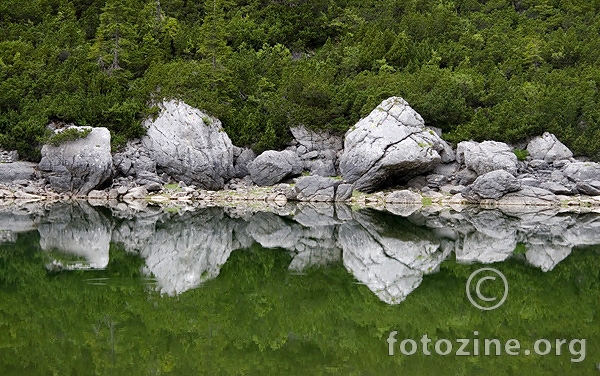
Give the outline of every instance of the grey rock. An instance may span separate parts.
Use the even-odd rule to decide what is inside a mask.
[[[145,187],[141,186],[143,187],[135,187],[128,190],[128,191],[123,198],[125,199],[123,200],[130,200],[143,199],[147,197],[148,195],[148,191]]]
[[[390,193],[385,196],[385,202],[395,204],[393,203],[400,204],[417,204],[422,205],[422,197],[420,194],[407,190],[398,190]]]
[[[335,201],[338,202],[345,201],[351,198],[353,192],[353,188],[352,184],[341,184],[337,187],[335,195]]]
[[[205,189],[217,190],[224,186],[224,182],[233,176],[233,146],[229,138],[222,128],[220,121],[182,102],[168,101],[161,104],[161,114],[154,120],[148,119],[144,124],[147,129],[147,134],[140,140],[158,166],[157,170],[165,172],[177,181],[182,180]]]
[[[327,159],[315,159],[317,160],[308,161],[308,169],[311,175],[316,175],[324,177],[336,176],[336,170],[335,165],[333,160]]]
[[[18,152],[15,150],[9,151],[1,150],[0,148],[0,163],[10,163],[17,162],[19,158]]]
[[[539,179],[535,177],[530,176],[526,176],[524,177],[519,177],[519,183],[523,186],[540,187],[541,183]]]
[[[573,153],[552,134],[545,132],[542,136],[536,137],[530,141],[527,147],[527,150],[530,156],[534,159],[538,159],[543,160],[549,163],[559,160],[569,159],[569,158],[573,157]]]
[[[555,160],[553,163],[553,167],[557,169],[562,169],[564,168],[571,163],[572,163],[572,160]]]
[[[429,187],[439,189],[440,187],[448,182],[448,177],[444,175],[434,174],[430,174],[426,176],[427,184]]]
[[[119,195],[118,190],[113,188],[114,189],[110,189],[108,193],[108,197],[107,198],[111,200],[117,199]]]
[[[98,190],[93,190],[88,193],[88,199],[95,199],[99,200],[108,199],[108,193],[104,191]]]
[[[408,105],[404,99],[397,97],[393,97],[384,101],[366,117],[362,119],[346,133],[344,151],[340,161],[340,171],[345,180],[354,184],[355,189],[370,192],[379,188],[408,181],[415,176],[430,171],[441,162],[451,161],[454,156],[452,151],[448,144],[444,141],[433,131],[425,127],[422,117]]]
[[[318,157],[319,155],[320,154],[316,151],[314,150],[307,153],[302,156],[302,159],[313,159]]]
[[[295,189],[297,193],[297,199],[301,201],[333,202],[335,198],[335,188],[340,185],[341,181],[330,178],[315,176],[306,176],[298,179],[295,186]]]
[[[506,194],[502,198],[498,200],[498,206],[552,206],[560,204],[560,202],[556,195],[551,192],[544,189],[532,187],[522,187],[522,189],[516,192]]]
[[[550,167],[549,163],[543,160],[539,159],[534,159],[528,163],[528,165],[531,169],[538,170],[546,170],[550,169]]]
[[[130,140],[123,149],[113,155],[113,163],[117,172],[124,176],[131,176],[129,175],[138,176],[144,173],[149,173],[156,174],[156,162],[150,157],[150,153],[139,140]]]
[[[459,163],[463,164],[468,168],[474,171],[480,176],[486,173],[496,170],[506,170],[514,176],[516,176],[518,169],[518,161],[510,146],[504,143],[493,141],[485,141],[481,143],[470,141],[462,141],[457,146],[456,158]]]
[[[406,187],[411,188],[418,190],[422,190],[423,188],[427,187],[428,182],[425,176],[416,176],[408,181],[406,184]]]
[[[333,134],[329,132],[313,131],[302,126],[290,128],[291,133],[300,145],[298,148],[303,147],[309,152],[314,151],[320,151],[330,149],[336,151],[341,150],[343,145],[342,137]]]
[[[242,178],[248,175],[249,173],[248,169],[248,165],[256,158],[256,154],[250,149],[244,148],[234,162],[234,170],[233,177],[238,178]]]
[[[13,162],[11,163],[0,163],[0,183],[5,184],[10,184],[17,180],[29,180],[35,178],[35,172],[36,164],[29,162]]]
[[[478,202],[484,199],[498,199],[507,193],[517,191],[520,189],[520,185],[516,178],[508,172],[504,170],[496,170],[487,173],[477,178],[475,181],[463,195],[468,200],[474,202]]]
[[[547,190],[555,194],[560,195],[571,195],[576,193],[577,189],[573,186],[568,184],[566,185],[552,181],[547,182],[542,182],[538,187]]]
[[[86,195],[92,190],[100,186],[111,178],[113,171],[113,163],[110,146],[111,135],[107,128],[75,127],[81,130],[92,129],[86,137],[64,143],[58,146],[44,145],[41,151],[42,158],[38,166],[44,177],[49,182],[53,189],[59,192],[71,192],[80,196]]]
[[[297,155],[301,157],[308,152],[307,148],[304,146],[302,145],[298,147],[296,151]]]
[[[445,176],[451,178],[449,177],[454,177],[455,175],[458,171],[460,166],[457,162],[453,162],[449,163],[443,163],[438,165],[433,169],[432,173],[435,174]]]
[[[248,164],[248,171],[253,182],[258,185],[265,186],[273,185],[283,180],[284,178],[300,174],[303,168],[302,162],[296,154],[288,150],[280,151],[267,150],[261,154]]]
[[[463,185],[466,186],[471,184],[476,180],[478,176],[477,173],[470,169],[463,169],[456,174],[456,180],[459,185]]]
[[[600,181],[590,181],[588,182],[578,182],[576,185],[577,190],[582,194],[583,194],[591,196],[600,196]]]
[[[149,191],[160,191],[163,187],[163,182],[160,176],[155,173],[150,172],[146,171],[138,171],[137,177],[135,180],[136,184],[143,186]]]
[[[565,176],[572,181],[577,182],[590,181],[595,180],[600,181],[600,164],[592,162],[575,162],[567,165],[563,171]]]

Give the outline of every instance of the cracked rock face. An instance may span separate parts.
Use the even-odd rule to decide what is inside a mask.
[[[527,147],[527,151],[532,158],[535,159],[543,160],[550,163],[558,160],[568,159],[573,157],[573,153],[552,134],[545,132],[541,137],[537,137],[530,141]]]
[[[35,175],[35,170],[36,164],[29,162],[9,162],[5,163],[0,163],[0,183],[6,184],[10,184],[16,180],[27,180],[32,179]]]
[[[332,150],[337,151],[342,149],[343,143],[342,138],[327,132],[317,132],[307,129],[303,126],[289,128],[291,132],[298,143],[306,148],[307,152],[316,151]]]
[[[319,176],[306,176],[298,179],[295,188],[299,200],[304,201],[330,202],[334,201],[337,187],[341,182],[337,180]]]
[[[152,159],[156,161],[157,170],[165,172],[174,179],[206,189],[217,190],[223,187],[225,181],[233,176],[233,146],[228,136],[223,130],[220,121],[182,102],[171,101],[160,104],[162,111],[156,120],[146,120],[147,133],[142,139],[142,143],[149,153]]]
[[[248,164],[247,168],[250,174],[252,181],[258,185],[263,186],[271,186],[283,180],[284,178],[300,174],[303,169],[303,164],[299,157],[293,152],[288,150],[278,151],[268,150],[261,154]]]
[[[456,159],[460,164],[464,164],[467,168],[477,173],[477,175],[482,175],[495,170],[505,170],[515,177],[517,175],[518,167],[518,161],[510,146],[502,142],[490,141],[485,141],[481,143],[470,141],[462,141],[457,146]]]
[[[567,165],[563,171],[565,176],[570,180],[576,182],[582,182],[595,181],[600,180],[600,164],[592,162],[575,162]]]
[[[38,166],[43,175],[57,192],[71,192],[79,196],[87,195],[90,191],[99,187],[111,177],[113,172],[113,163],[110,145],[111,136],[107,128],[91,128],[91,132],[86,137],[71,141],[65,142],[58,146],[44,145],[41,150],[42,158]],[[80,130],[90,129],[90,127],[74,127]]]
[[[407,181],[417,175],[431,170],[441,162],[451,162],[454,158],[452,150],[434,131],[425,127],[422,117],[410,107],[404,99],[397,97],[393,97],[384,101],[365,118],[361,120],[346,133],[344,152],[340,161],[340,170],[345,180],[354,184],[355,189],[367,192],[373,191],[379,188]]]
[[[520,185],[516,178],[505,170],[496,170],[485,174],[477,178],[474,183],[470,186],[469,191],[464,197],[473,202],[478,202],[482,199],[498,199],[507,193],[517,191],[520,189]]]

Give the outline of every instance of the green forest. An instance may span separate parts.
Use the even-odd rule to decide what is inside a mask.
[[[422,115],[428,125],[442,128],[448,141],[491,139],[515,143],[548,131],[554,133],[578,155],[600,158],[600,0],[155,0],[1,0],[0,5],[0,144],[6,149],[17,149],[23,159],[38,160],[40,146],[47,137],[46,125],[52,121],[107,127],[112,133],[113,145],[116,149],[128,139],[144,134],[142,120],[158,112],[156,104],[165,99],[178,98],[219,118],[234,144],[260,150],[283,147],[290,139],[289,127],[301,124],[314,129],[327,129],[342,133],[386,98],[395,95],[402,96]]]

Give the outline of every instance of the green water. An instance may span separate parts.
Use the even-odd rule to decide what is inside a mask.
[[[398,304],[387,304],[364,283],[358,281],[343,258],[309,266],[300,271],[288,269],[296,254],[284,248],[266,248],[257,243],[231,251],[215,276],[200,275],[201,283],[177,293],[165,293],[164,281],[147,272],[151,257],[115,240],[114,229],[137,218],[119,219],[100,210],[98,215],[107,220],[113,232],[108,264],[100,270],[59,270],[47,267],[49,260],[59,256],[61,249],[44,250],[44,230],[18,231],[11,241],[0,244],[0,375],[386,375],[597,375],[596,363],[600,361],[600,247],[593,245],[581,246],[546,273],[524,261],[521,242],[513,257],[491,265],[505,275],[511,286],[506,303],[492,311],[481,311],[471,305],[465,293],[466,280],[483,265],[459,263],[452,254],[441,263],[437,272],[424,275],[421,284]],[[553,350],[547,355],[473,355],[473,339],[470,343],[471,356],[438,355],[430,344],[430,356],[419,351],[411,356],[400,354],[400,340],[411,338],[417,341],[425,334],[434,341],[446,338],[456,345],[456,338],[519,339],[522,349],[532,349],[537,339],[586,339],[584,359],[564,346],[560,357]],[[393,229],[410,226],[403,217],[370,213],[373,220],[389,237]],[[214,211],[184,215],[181,223],[206,223],[230,220]],[[173,231],[178,217],[170,215],[153,229]],[[433,237],[427,227],[420,227],[421,236],[412,221],[410,236]],[[397,331],[394,355],[389,356],[388,334]],[[34,219],[34,226],[58,220],[47,215]]]

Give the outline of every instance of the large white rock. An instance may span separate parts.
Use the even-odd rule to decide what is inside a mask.
[[[542,136],[536,137],[530,141],[527,147],[527,150],[532,159],[536,159],[543,160],[550,163],[556,160],[570,159],[574,154],[552,134],[547,132],[545,132]]]
[[[600,164],[593,162],[575,162],[567,165],[563,171],[565,176],[569,179],[575,182],[594,181],[600,181]]]
[[[161,104],[161,112],[155,120],[149,119],[144,123],[148,133],[142,138],[142,143],[156,163],[157,169],[165,172],[176,180],[183,181],[207,189],[217,190],[222,188],[225,181],[233,176],[233,146],[229,137],[223,130],[219,120],[200,111],[182,102],[172,100]]]
[[[71,192],[79,196],[85,196],[92,190],[97,188],[105,182],[112,176],[113,166],[110,143],[111,137],[108,128],[72,127],[81,131],[92,130],[87,136],[73,141],[67,141],[57,146],[49,145],[44,145],[41,150],[42,158],[38,166],[54,190],[61,192]],[[57,129],[57,133],[63,131]]]
[[[363,191],[373,191],[379,188],[407,181],[415,176],[431,170],[441,162],[451,162],[454,158],[454,154],[448,144],[444,141],[432,130],[425,127],[423,118],[403,99],[398,97],[393,97],[384,101],[366,117],[362,119],[346,133],[344,148],[344,152],[340,160],[340,171],[345,180],[354,184],[354,188]]]
[[[457,144],[456,160],[478,174],[482,175],[492,171],[503,169],[516,176],[518,168],[518,161],[510,146],[502,142],[490,141],[485,141],[481,143],[470,141],[464,141]]]
[[[262,153],[251,162],[247,166],[252,181],[258,185],[265,186],[273,185],[288,177],[300,174],[303,169],[303,164],[299,157],[293,152],[288,150],[278,151],[269,150]]]
[[[498,199],[507,193],[516,191],[520,189],[520,185],[516,178],[508,172],[504,170],[495,170],[478,177],[472,185],[468,188],[468,192],[463,194],[464,197],[473,202],[478,202],[484,199]]]

